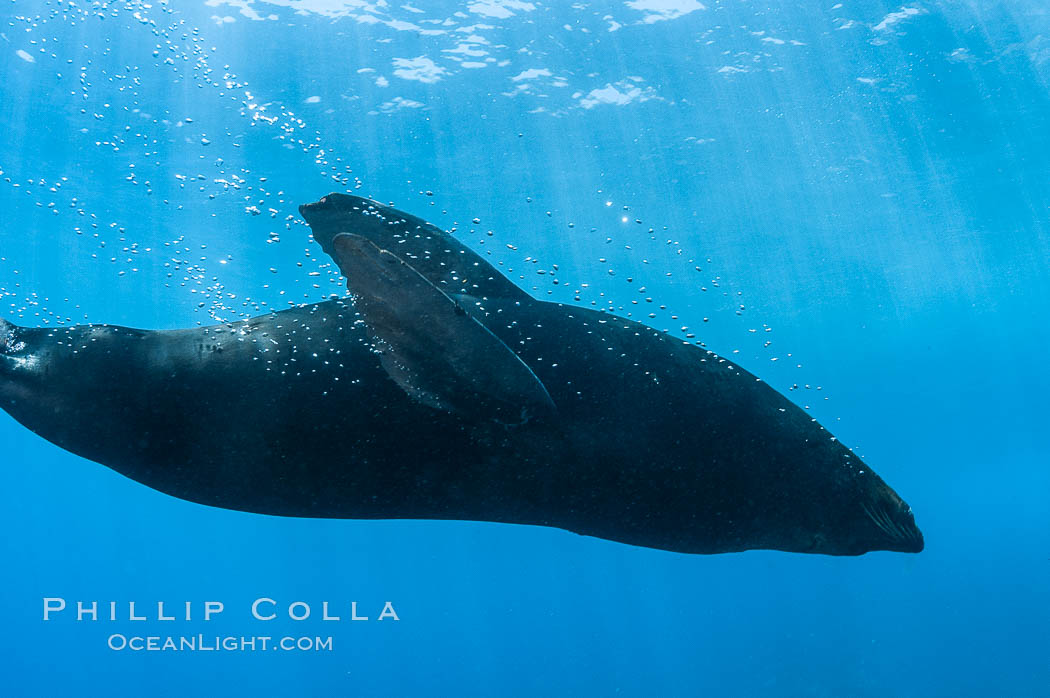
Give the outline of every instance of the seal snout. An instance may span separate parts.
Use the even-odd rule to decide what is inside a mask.
[[[924,549],[924,538],[916,524],[910,507],[895,497],[897,501],[888,505],[870,504],[862,504],[864,511],[870,521],[880,533],[884,541],[884,549],[905,552],[919,553]]]

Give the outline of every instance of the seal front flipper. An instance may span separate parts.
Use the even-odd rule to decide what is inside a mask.
[[[481,256],[448,233],[422,219],[372,200],[347,194],[331,193],[314,203],[300,206],[300,213],[309,225],[315,239],[327,254],[334,256],[334,238],[343,233],[357,234],[376,244],[379,248],[392,251],[431,283],[447,293],[462,293],[485,298],[503,298],[526,301],[531,297],[502,275]]]
[[[332,252],[354,295],[356,307],[380,353],[381,363],[386,372],[410,397],[433,408],[463,415],[473,420],[494,420],[506,424],[518,424],[555,413],[555,408],[548,392],[532,370],[492,332],[468,314],[463,308],[402,259],[361,236],[345,233],[333,237]]]

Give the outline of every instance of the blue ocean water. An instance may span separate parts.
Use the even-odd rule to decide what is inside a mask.
[[[2,0],[0,4],[0,207],[0,316],[19,324],[56,327],[85,321],[170,329],[253,315],[346,292],[297,214],[297,205],[343,190],[389,202],[455,232],[536,297],[609,310],[703,342],[783,391],[860,454],[911,504],[927,541],[924,553],[837,558],[768,552],[689,557],[538,528],[457,522],[378,522],[281,519],[214,509],[173,499],[62,450],[0,413],[0,555],[6,567],[0,605],[6,695],[229,695],[1050,696],[1050,475],[1045,436],[1050,296],[1050,16],[1042,3],[1019,0],[812,3],[672,0],[583,3],[469,0],[403,4],[357,0],[159,0],[151,3]],[[331,650],[291,652],[114,650],[111,636],[195,634],[333,637]],[[193,603],[192,621],[127,620],[128,601],[147,611]],[[75,621],[76,600],[120,603],[123,620]],[[255,622],[248,611],[258,597],[276,601],[280,619]],[[297,600],[311,605],[312,617],[295,623],[283,614]],[[43,621],[44,598],[63,598],[70,608]],[[215,620],[200,620],[206,600],[226,604]],[[376,620],[388,600],[400,619]],[[341,621],[319,620],[324,600]],[[370,621],[349,621],[351,600]]]

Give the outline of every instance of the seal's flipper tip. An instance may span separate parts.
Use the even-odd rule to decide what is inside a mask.
[[[450,293],[528,301],[531,297],[504,277],[484,259],[449,233],[417,217],[371,199],[348,194],[330,193],[316,202],[299,206],[300,213],[311,229],[314,238],[327,254],[334,257],[333,242],[337,235],[350,233],[366,238],[380,248],[394,251],[432,284]]]

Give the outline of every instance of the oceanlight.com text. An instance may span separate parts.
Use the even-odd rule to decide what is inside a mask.
[[[281,637],[265,636],[208,636],[204,635],[154,636],[123,635],[118,633],[110,635],[107,639],[107,645],[111,650],[136,652],[145,651],[197,652],[204,651],[235,652],[276,651],[320,652],[333,650],[333,636],[302,636],[298,637],[286,636]]]

